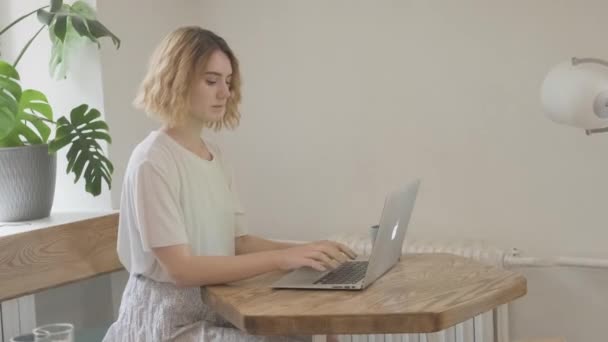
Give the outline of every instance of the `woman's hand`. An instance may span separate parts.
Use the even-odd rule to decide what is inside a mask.
[[[334,269],[344,262],[350,259],[355,259],[357,256],[350,248],[338,242],[324,240],[310,243],[277,251],[277,264],[280,270],[287,271],[299,268],[304,266],[309,267],[319,271],[325,271],[328,269]]]

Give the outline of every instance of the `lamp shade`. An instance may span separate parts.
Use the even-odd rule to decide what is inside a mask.
[[[572,61],[557,64],[546,76],[541,87],[541,102],[543,110],[550,119],[558,123],[565,124],[585,129],[595,129],[608,127],[608,67],[586,63],[573,65]]]

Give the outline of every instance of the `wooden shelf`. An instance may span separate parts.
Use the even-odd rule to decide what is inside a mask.
[[[86,213],[54,214],[50,218],[23,224],[0,224],[0,302],[70,283],[123,269],[116,252],[118,213],[111,213]]]

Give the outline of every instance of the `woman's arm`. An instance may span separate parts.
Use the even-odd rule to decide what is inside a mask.
[[[192,255],[189,245],[176,245],[165,247],[153,248],[154,253],[163,268],[177,286],[182,287],[202,286],[207,285],[227,283],[244,279],[268,272],[275,271],[279,269],[275,252],[263,252],[252,254],[245,256],[198,256]]]
[[[277,250],[295,247],[302,244],[286,243],[269,240],[255,236],[251,235],[243,235],[235,238],[235,246],[236,254],[239,255],[253,253],[257,252]]]
[[[352,250],[342,244],[330,241],[319,241],[312,243],[276,250],[264,251],[234,256],[195,256],[188,245],[180,245],[152,248],[154,254],[173,282],[179,287],[189,287],[228,283],[253,277],[265,273],[278,270],[286,271],[303,267],[310,267],[323,272],[328,268],[334,268],[349,258],[353,259],[357,256]]]

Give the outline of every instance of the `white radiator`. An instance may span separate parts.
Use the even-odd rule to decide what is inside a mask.
[[[508,314],[506,305],[502,305],[497,311],[497,318],[504,317],[504,320],[494,324],[493,312],[485,313],[456,326],[436,333],[418,334],[394,334],[372,335],[341,335],[337,337],[340,342],[492,342],[496,341],[503,342],[508,342],[508,324],[507,320]],[[502,324],[504,328],[505,334],[500,334]],[[497,340],[495,340],[494,334],[497,334]]]
[[[340,342],[509,342],[508,305],[503,305],[495,310],[485,313],[451,328],[439,332],[424,334],[395,334],[373,335],[340,335],[338,338]],[[484,263],[493,265],[501,268],[505,266],[505,261],[517,251],[507,252],[479,241],[419,241],[409,240],[404,243],[402,253],[448,253],[470,258]],[[329,239],[346,244],[358,254],[369,255],[372,247],[369,235],[340,235]]]

